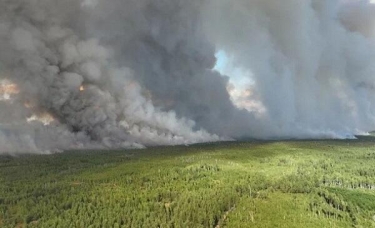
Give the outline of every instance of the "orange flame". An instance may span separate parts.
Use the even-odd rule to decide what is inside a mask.
[[[13,94],[18,94],[20,92],[18,86],[15,84],[2,84],[4,85],[0,85],[0,93]]]
[[[17,85],[6,80],[2,80],[4,81],[0,81],[0,98],[2,98],[6,100],[10,99],[12,95],[15,95],[19,93],[20,91],[18,86]]]

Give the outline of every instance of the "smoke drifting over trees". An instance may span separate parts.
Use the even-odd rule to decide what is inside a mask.
[[[216,0],[125,0],[65,0],[1,0],[0,8],[0,153],[32,152],[39,153],[48,151],[81,148],[140,148],[151,145],[172,145],[250,137],[254,138],[323,137],[348,137],[375,129],[375,84],[375,7],[367,1],[311,0],[236,0],[232,1]],[[252,72],[249,101],[261,103],[264,110],[261,114],[234,105],[228,92],[230,75],[225,76],[214,70],[215,53],[220,50],[233,57],[235,66]]]

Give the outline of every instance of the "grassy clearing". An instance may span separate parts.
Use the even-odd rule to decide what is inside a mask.
[[[171,147],[160,147],[137,151],[78,151],[46,156],[0,157],[0,225],[4,227],[198,227],[375,227],[375,142],[373,137],[362,137],[358,140],[286,141],[278,142],[237,142]]]

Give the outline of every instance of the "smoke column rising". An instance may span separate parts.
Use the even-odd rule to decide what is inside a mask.
[[[367,1],[311,0],[236,0],[232,1],[216,0],[125,0],[66,0],[1,0],[0,5],[0,73],[2,100],[0,96],[0,153],[14,153],[27,152],[40,153],[59,150],[83,148],[139,148],[152,145],[172,145],[242,138],[291,138],[349,137],[375,129],[374,90],[375,65],[374,6]],[[252,73],[243,75],[253,82],[244,94],[238,93],[228,78],[215,70],[215,53],[220,50],[233,57],[232,66]],[[241,104],[256,104],[262,111],[241,107]],[[234,102],[233,94],[239,94],[241,102]]]

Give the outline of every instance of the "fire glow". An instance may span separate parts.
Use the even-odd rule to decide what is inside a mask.
[[[20,91],[18,86],[17,85],[6,80],[4,80],[0,82],[0,100],[10,100],[13,95],[19,94]]]

